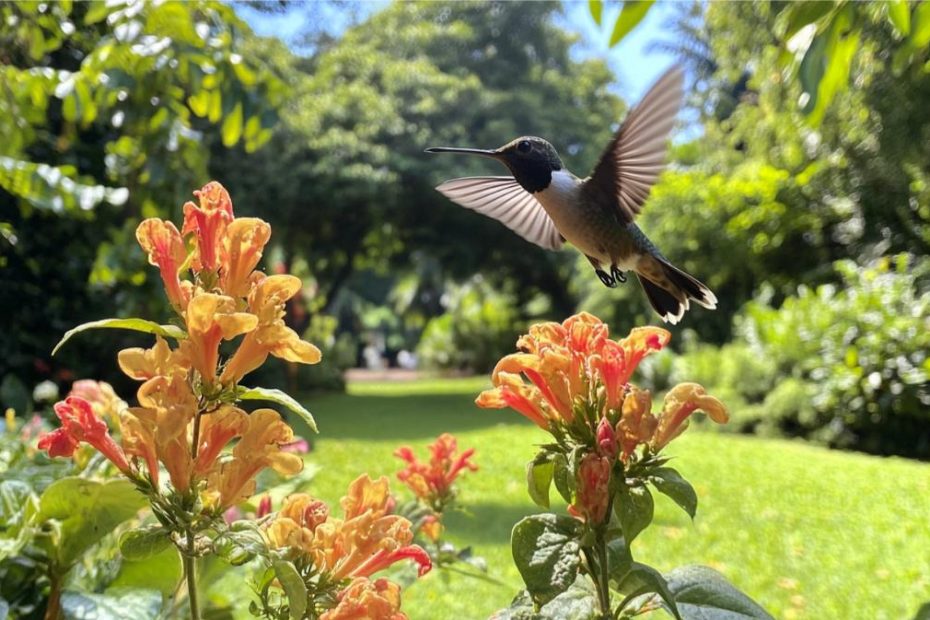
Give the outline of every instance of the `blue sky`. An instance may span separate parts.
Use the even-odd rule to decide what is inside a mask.
[[[620,44],[612,49],[608,47],[610,28],[619,12],[621,6],[615,2],[604,7],[603,26],[599,28],[590,17],[587,0],[563,2],[564,14],[558,21],[561,26],[580,35],[580,39],[573,52],[579,58],[595,57],[604,59],[612,69],[617,77],[617,91],[627,102],[634,103],[666,68],[673,64],[674,58],[664,53],[646,50],[649,43],[663,38],[663,24],[674,12],[675,8],[672,2],[657,2],[644,19]],[[302,11],[295,11],[282,15],[267,15],[240,6],[236,9],[258,34],[269,36],[277,36],[285,40],[291,39],[302,30],[306,19],[313,19]],[[319,11],[315,18],[326,20],[337,31],[348,23],[347,17],[329,4],[311,5]],[[363,13],[377,10],[387,3],[378,0],[362,3],[360,7]]]

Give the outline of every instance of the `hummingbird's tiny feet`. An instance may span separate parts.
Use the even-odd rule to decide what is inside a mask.
[[[611,277],[615,280],[620,283],[626,283],[627,279],[625,275],[618,267],[614,265],[611,269]]]
[[[616,287],[616,282],[615,278],[608,274],[604,271],[600,269],[595,269],[595,271],[602,283],[606,286],[610,288]]]

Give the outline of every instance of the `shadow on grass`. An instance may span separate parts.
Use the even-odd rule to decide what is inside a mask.
[[[521,424],[525,421],[519,414],[509,411],[480,409],[474,403],[475,394],[361,395],[336,394],[325,394],[302,398],[301,402],[313,413],[322,436],[329,439],[388,440],[409,440],[435,437],[444,432],[460,432],[484,428],[500,424]],[[299,434],[308,438],[311,434],[293,415],[290,419]]]
[[[449,532],[456,538],[468,544],[503,545],[509,546],[511,530],[516,523],[528,515],[545,512],[527,500],[527,504],[508,504],[492,502],[470,503],[464,507],[464,511],[453,511],[444,516],[444,521]],[[553,511],[560,513],[565,513],[564,506],[560,507],[553,506]]]

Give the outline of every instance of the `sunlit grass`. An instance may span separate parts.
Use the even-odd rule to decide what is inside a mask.
[[[657,501],[655,525],[634,544],[635,556],[664,570],[691,562],[714,566],[779,618],[834,618],[909,619],[930,594],[930,466],[909,461],[833,452],[799,443],[691,431],[673,443],[668,452],[676,457],[673,464],[697,487],[701,503],[694,523],[663,497]],[[307,400],[322,432],[314,438],[314,461],[322,466],[311,491],[334,503],[359,472],[393,476],[399,465],[391,453],[398,445],[409,444],[421,451],[439,432],[455,432],[463,446],[475,446],[481,470],[461,480],[461,501],[469,510],[448,518],[448,535],[459,546],[469,545],[488,560],[491,575],[507,584],[503,587],[448,573],[433,572],[405,592],[404,608],[413,620],[486,618],[491,612],[506,605],[522,584],[510,558],[509,537],[511,525],[535,508],[524,491],[524,465],[545,435],[513,412],[477,410],[472,401],[485,384],[483,379],[432,380],[350,385],[349,394],[320,396]]]

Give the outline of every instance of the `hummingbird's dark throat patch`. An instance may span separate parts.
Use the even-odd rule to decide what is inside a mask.
[[[561,166],[553,168],[551,163],[547,161],[528,161],[509,161],[507,164],[518,183],[529,193],[536,193],[544,190],[550,185],[552,178],[552,171],[561,169]]]

